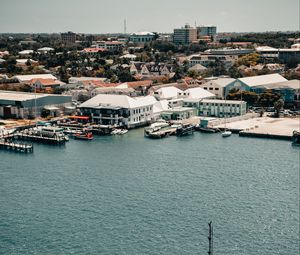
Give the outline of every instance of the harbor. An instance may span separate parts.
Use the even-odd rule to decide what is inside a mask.
[[[33,151],[33,145],[31,144],[18,143],[6,141],[4,140],[0,140],[0,149],[5,150],[17,152],[26,153],[32,153]]]
[[[0,150],[1,194],[5,194],[5,199],[0,195],[2,229],[10,241],[2,241],[2,254],[10,254],[13,249],[19,254],[60,254],[62,249],[67,246],[70,252],[76,254],[100,254],[106,251],[109,255],[113,244],[115,254],[148,254],[150,250],[155,254],[196,254],[200,251],[208,251],[207,224],[212,219],[214,223],[214,250],[216,254],[252,254],[254,250],[266,255],[277,254],[297,254],[298,250],[297,234],[298,228],[297,220],[299,213],[298,200],[299,148],[291,146],[290,142],[276,139],[255,139],[234,135],[224,140],[219,133],[213,134],[196,132],[192,135],[183,137],[173,136],[163,139],[148,139],[144,137],[144,128],[131,130],[123,136],[109,135],[95,136],[91,143],[72,139],[64,146],[55,146],[34,142],[34,154],[12,153]],[[258,240],[249,247],[249,235]],[[227,240],[236,240],[238,247]],[[14,232],[15,228],[24,230]],[[45,228],[54,230],[48,232]]]

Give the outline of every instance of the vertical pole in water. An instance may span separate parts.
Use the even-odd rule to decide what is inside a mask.
[[[34,84],[35,88],[35,121],[37,127],[37,110],[36,97],[36,83]]]
[[[209,249],[208,253],[209,255],[213,255],[213,230],[212,221],[211,221],[208,223],[209,227],[209,234],[208,238],[209,242]]]

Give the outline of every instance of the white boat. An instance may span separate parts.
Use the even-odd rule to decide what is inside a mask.
[[[231,136],[232,132],[228,130],[227,130],[223,132],[222,133],[222,137],[227,137]]]
[[[144,132],[146,136],[150,134],[148,133],[152,133],[158,131],[163,128],[166,127],[170,126],[168,125],[170,124],[165,121],[158,121],[160,122],[156,122],[152,124],[148,127],[147,126],[144,130]]]
[[[122,129],[120,133],[122,135],[127,133],[129,131],[126,129]]]

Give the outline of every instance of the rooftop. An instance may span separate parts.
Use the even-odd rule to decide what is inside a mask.
[[[20,82],[24,82],[29,81],[33,79],[53,79],[57,80],[57,78],[51,74],[35,74],[31,75],[17,75],[13,77],[15,78]]]
[[[288,81],[284,77],[279,74],[270,74],[266,75],[262,75],[249,77],[241,78],[237,79],[244,83],[248,86],[251,87],[256,86],[269,84],[283,82]]]
[[[157,102],[155,98],[153,96],[139,97],[132,98],[128,96],[124,95],[103,94],[100,94],[96,96],[81,104],[80,107],[92,107],[104,106],[115,107],[132,108],[136,108],[144,106],[152,105],[156,102]]]

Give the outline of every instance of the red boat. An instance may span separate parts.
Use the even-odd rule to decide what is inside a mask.
[[[90,132],[85,132],[81,133],[78,133],[74,135],[75,140],[76,139],[87,140],[92,140],[93,138],[93,134]]]

